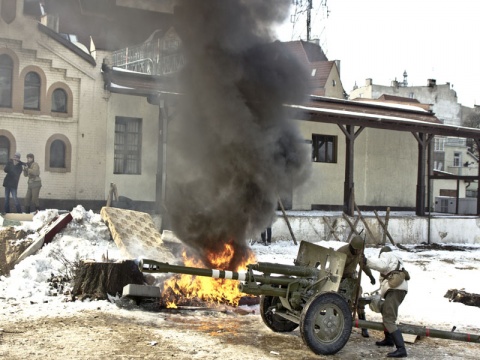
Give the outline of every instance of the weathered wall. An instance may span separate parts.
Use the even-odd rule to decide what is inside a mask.
[[[405,132],[386,131],[375,129],[364,129],[355,141],[354,181],[355,189],[355,200],[358,205],[379,206],[387,206],[392,204],[403,207],[415,207],[418,150],[416,139],[409,133]],[[337,163],[320,163],[312,162],[312,175],[306,183],[294,191],[293,200],[293,210],[310,210],[312,204],[331,205],[342,205],[345,174],[345,136],[336,124],[326,124],[303,121],[299,121],[299,129],[306,140],[312,140],[312,134],[321,134],[337,136],[338,142]]]
[[[108,106],[106,137],[106,171],[105,194],[108,194],[111,182],[116,183],[119,194],[138,201],[155,201],[156,181],[159,127],[159,109],[157,105],[148,104],[146,98],[142,97],[117,94],[111,94]],[[114,174],[114,152],[115,116],[142,118],[142,145],[141,174],[118,175]]]
[[[438,118],[446,124],[456,125],[459,126],[461,121],[462,110],[457,98],[456,92],[452,89],[449,83],[446,84],[430,86],[409,86],[405,87],[399,86],[386,86],[374,84],[360,87],[351,91],[348,99],[363,98],[378,99],[381,95],[386,94],[415,99],[424,104],[432,104],[432,110]]]
[[[326,82],[325,91],[325,96],[330,97],[342,99],[344,98],[344,91],[340,77],[339,70],[335,64],[334,64]]]
[[[457,243],[480,244],[480,218],[473,216],[433,216],[429,221],[428,217],[423,218],[412,215],[391,216],[388,225],[388,231],[395,243],[404,244],[418,244],[429,241],[430,232],[430,243]],[[350,226],[340,213],[301,212],[288,211],[287,216],[297,241],[317,242],[323,240],[336,240],[334,236],[330,233],[330,229],[323,218],[324,215],[332,226],[335,222],[335,233],[340,241],[347,241],[350,231]],[[380,244],[383,236],[383,230],[374,214],[362,212],[370,230],[374,233],[375,240],[370,237],[366,228],[362,234],[367,234],[366,240],[369,245]],[[272,240],[288,240],[292,238],[285,220],[279,211],[278,217],[272,228]],[[358,221],[357,231],[364,229],[363,222]],[[379,217],[385,222],[384,211]],[[350,218],[351,222],[355,223],[355,218]],[[386,242],[391,243],[387,237]]]

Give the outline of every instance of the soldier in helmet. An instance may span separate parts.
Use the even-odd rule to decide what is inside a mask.
[[[350,296],[352,296],[352,303],[354,302],[357,292],[356,286],[358,277],[357,268],[361,260],[362,250],[364,247],[364,241],[360,235],[355,235],[349,244],[344,245],[336,251],[346,254],[346,260],[342,280],[343,285],[352,289]],[[365,320],[365,305],[358,303],[357,308],[358,318],[361,320]],[[369,267],[364,265],[362,268],[363,272],[368,276],[373,286],[376,282]],[[362,328],[362,337],[369,337],[368,329]],[[361,286],[358,292],[362,293]]]
[[[381,281],[380,295],[385,299],[380,309],[384,327],[385,340],[375,342],[377,346],[396,346],[396,350],[387,354],[387,357],[398,358],[408,357],[402,334],[396,324],[399,307],[403,301],[408,291],[408,279],[402,276],[395,284],[389,280],[392,274],[404,270],[403,262],[392,250],[388,245],[381,248],[378,258],[368,257],[370,258],[363,258],[363,262],[372,269],[380,272],[380,283]]]

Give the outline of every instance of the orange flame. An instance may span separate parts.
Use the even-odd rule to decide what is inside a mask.
[[[238,306],[239,301],[244,294],[238,290],[238,281],[227,279],[216,279],[208,277],[185,275],[174,275],[173,277],[165,281],[161,301],[167,308],[176,308],[177,306],[196,305],[207,306],[211,307],[220,304],[227,304],[233,306]],[[208,253],[207,258],[210,264],[221,270],[227,269],[235,254],[235,248],[230,244],[225,244],[224,248],[219,252],[215,253],[212,252]],[[185,250],[182,255],[186,267],[207,268],[201,261],[187,256]],[[245,261],[233,271],[246,271],[246,265],[256,261],[253,252],[250,251],[247,255]]]

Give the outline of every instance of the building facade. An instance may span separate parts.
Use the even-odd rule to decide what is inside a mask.
[[[145,97],[118,95],[105,90],[102,69],[103,59],[109,57],[111,52],[95,48],[92,41],[90,50],[84,44],[72,42],[70,38],[42,24],[47,22],[47,16],[32,16],[24,11],[24,1],[10,1],[1,3],[0,29],[0,170],[16,152],[20,152],[25,162],[27,153],[33,153],[41,169],[42,188],[40,192],[41,207],[69,208],[79,203],[97,209],[104,204],[109,192],[111,183],[116,183],[119,195],[150,204],[155,197],[157,166],[155,159],[157,154],[159,106],[149,104]],[[21,199],[26,192],[26,178],[21,177],[18,191]],[[1,170],[0,177],[2,181],[5,174]]]
[[[404,72],[404,80],[400,82],[395,80],[388,86],[374,84],[372,79],[366,79],[364,86],[354,88],[350,93],[349,98],[353,100],[378,99],[388,95],[409,99],[428,105],[439,120],[448,125],[463,126],[465,116],[472,113],[473,109],[468,108],[458,103],[457,96],[450,83],[442,84],[437,84],[435,79],[428,79],[425,86],[408,86],[407,72]],[[478,172],[478,157],[472,153],[467,145],[467,139],[447,136],[436,136],[432,148],[432,171],[447,174],[473,176]],[[433,189],[432,194],[433,198],[440,196],[453,196],[457,194],[461,197],[470,196],[476,196],[477,182],[464,181],[457,191],[457,182],[450,180],[435,180],[432,185]]]

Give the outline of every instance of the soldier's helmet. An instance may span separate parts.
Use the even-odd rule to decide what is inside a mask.
[[[359,250],[363,248],[364,244],[364,240],[358,235],[357,235],[350,241],[350,245],[356,250]]]
[[[392,250],[393,249],[389,246],[383,246],[380,251],[379,256],[384,252],[391,252]]]

